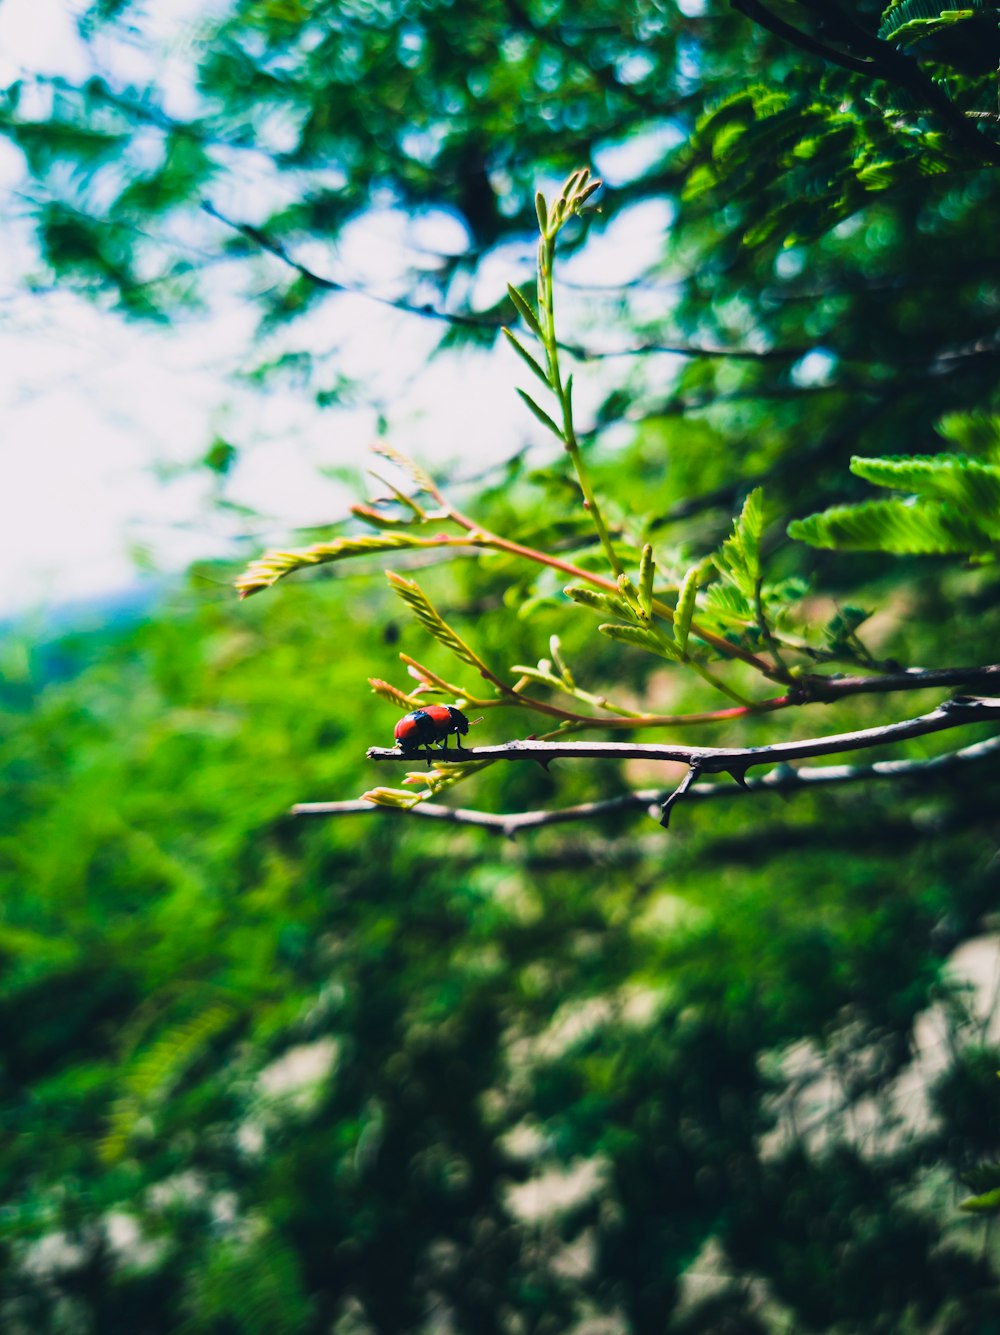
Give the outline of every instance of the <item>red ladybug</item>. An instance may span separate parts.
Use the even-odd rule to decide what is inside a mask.
[[[455,734],[458,748],[463,749],[458,737],[468,732],[470,724],[466,716],[454,706],[430,705],[405,715],[396,725],[394,734],[397,746],[404,755],[414,754],[422,747],[428,747],[433,744],[441,744],[446,750],[449,735]]]

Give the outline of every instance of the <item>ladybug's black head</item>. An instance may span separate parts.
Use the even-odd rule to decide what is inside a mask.
[[[468,733],[470,724],[468,719],[459,709],[453,706],[448,706],[448,712],[450,716],[452,727],[455,733],[463,735]]]

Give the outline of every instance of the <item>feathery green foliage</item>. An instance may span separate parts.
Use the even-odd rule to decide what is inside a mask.
[[[858,505],[837,507],[788,525],[789,536],[815,545],[850,550],[884,551],[901,554],[962,554],[982,556],[993,554],[1000,543],[1000,467],[960,456],[945,456],[878,459],[853,458],[850,471],[874,484],[914,493],[909,498],[866,502]]]

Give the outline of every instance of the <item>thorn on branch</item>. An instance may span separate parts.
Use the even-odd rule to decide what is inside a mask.
[[[702,767],[700,761],[693,761],[686,774],[678,786],[666,799],[662,804],[659,822],[664,829],[669,828],[671,809],[676,803],[680,801],[697,780],[701,772]]]

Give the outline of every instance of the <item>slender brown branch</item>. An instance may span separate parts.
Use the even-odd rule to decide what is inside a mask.
[[[506,814],[495,814],[468,808],[456,808],[425,802],[406,810],[377,805],[365,800],[301,803],[290,809],[297,816],[328,817],[348,815],[391,814],[484,828],[511,838],[521,831],[570,822],[590,820],[629,811],[644,811],[659,820],[662,805],[671,795],[668,789],[637,790],[617,797],[551,810],[538,810]],[[886,760],[865,766],[843,765],[796,769],[783,764],[762,777],[747,779],[743,787],[748,793],[771,792],[790,794],[807,789],[882,779],[924,781],[1000,755],[1000,736],[925,760]],[[728,782],[703,784],[689,789],[685,798],[690,801],[712,800],[737,796],[741,790]]]
[[[427,303],[412,302],[406,299],[383,296],[360,284],[340,281],[323,276],[296,259],[288,250],[284,244],[257,227],[228,217],[208,200],[202,202],[202,211],[243,237],[290,268],[308,282],[329,292],[356,295],[401,312],[457,326],[500,332],[502,323],[499,319],[482,317],[459,312],[446,312]]]
[[[516,555],[549,567],[615,594],[619,592],[617,582],[535,549],[502,537],[484,528],[449,504],[440,491],[435,488],[432,494],[448,512],[451,519],[468,532],[467,546],[486,547]],[[692,621],[691,633],[717,650],[721,655],[743,661],[768,678],[785,683],[785,679],[770,663],[748,650],[712,633],[697,623]],[[671,622],[674,617],[674,609],[654,598],[653,609],[658,615]],[[460,543],[458,538],[444,540],[451,544]]]
[[[859,59],[821,43],[775,15],[757,0],[730,0],[731,7],[746,16],[753,22],[796,46],[829,62],[870,78],[875,72],[871,62]]]
[[[641,759],[680,763],[695,767],[702,773],[744,774],[748,768],[764,764],[786,763],[817,756],[832,755],[890,744],[971,723],[990,722],[1000,719],[1000,698],[959,698],[946,702],[929,713],[908,720],[842,734],[743,748],[715,748],[657,744],[602,742],[552,742],[515,740],[501,745],[476,748],[449,753],[447,764],[453,765],[486,760],[529,760],[545,763],[558,759],[599,759],[612,760]],[[370,748],[367,755],[373,761],[412,761],[415,755],[405,755],[396,748]],[[432,753],[420,753],[417,759],[436,758]]]
[[[667,343],[652,340],[619,349],[596,349],[577,344],[560,342],[558,347],[580,361],[590,362],[655,355],[669,355],[689,359],[724,359],[741,361],[786,363],[797,361],[815,348],[815,344],[798,347],[763,349],[713,347],[680,343]]]
[[[811,675],[799,678],[792,690],[793,696],[798,696],[801,703],[814,702],[830,703],[844,697],[861,694],[880,694],[904,691],[962,686],[979,690],[997,687],[1000,682],[1000,663],[959,668],[928,669],[917,667],[888,672],[875,676]]]
[[[505,322],[500,318],[479,316],[465,312],[449,312],[426,302],[415,302],[402,297],[387,297],[355,282],[333,279],[320,274],[293,256],[284,244],[261,229],[227,216],[208,200],[202,203],[203,211],[291,269],[308,282],[329,292],[356,295],[403,313],[450,325],[499,333]],[[815,344],[765,349],[703,346],[696,344],[662,342],[653,340],[622,349],[593,349],[577,343],[556,340],[556,347],[580,361],[592,362],[629,357],[671,355],[686,359],[727,360],[785,364],[797,361],[815,348]],[[838,360],[844,364],[863,366],[884,363],[921,366],[964,358],[994,356],[1000,351],[996,338],[989,336],[969,344],[923,356],[900,356],[889,351],[869,356],[837,353]],[[820,386],[821,390],[828,391],[830,386]]]
[[[477,709],[532,708],[574,725],[574,731],[588,727],[624,730],[651,727],[681,726],[722,723],[787,708],[798,701],[787,695],[723,709],[667,715],[645,714],[634,712],[609,715],[585,715],[540,702],[489,673],[487,677],[502,693],[500,697],[491,699],[471,694],[455,683],[450,683],[407,654],[401,653],[399,658],[425,681],[466,702],[466,707]],[[589,696],[596,707],[613,708],[612,702]],[[417,708],[418,700],[412,695],[408,701]],[[369,678],[369,683],[374,686],[375,679]]]

